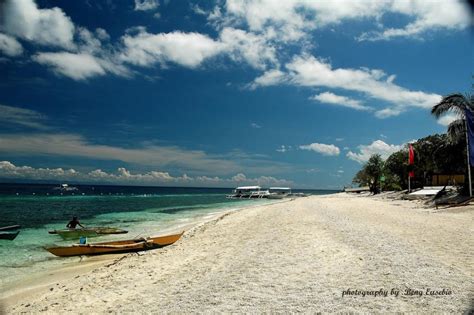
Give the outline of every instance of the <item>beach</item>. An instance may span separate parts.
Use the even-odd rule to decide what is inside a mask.
[[[72,312],[77,313],[164,313],[227,312],[415,312],[429,313],[450,312],[463,313],[473,308],[473,230],[474,206],[442,209],[426,208],[420,203],[340,193],[338,194],[298,198],[268,205],[257,205],[218,215],[188,229],[178,242],[166,248],[135,254],[108,256],[104,258],[85,258],[83,263],[89,263],[89,267],[35,279],[34,290],[28,283],[1,290],[0,311],[4,313]]]

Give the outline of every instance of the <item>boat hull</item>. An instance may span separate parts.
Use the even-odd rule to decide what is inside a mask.
[[[183,233],[178,234],[138,239],[127,240],[106,242],[86,244],[75,244],[71,246],[57,247],[50,247],[44,248],[54,255],[61,257],[65,257],[87,255],[97,255],[135,252],[149,250],[159,248],[173,244],[181,237]]]
[[[17,231],[15,232],[0,232],[0,239],[7,240],[14,240],[20,232],[21,231]]]

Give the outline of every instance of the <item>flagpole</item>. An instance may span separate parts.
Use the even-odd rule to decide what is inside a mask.
[[[469,142],[468,131],[467,120],[468,118],[466,113],[465,115],[465,127],[466,139],[467,159],[468,171],[469,189],[469,196],[472,197],[472,183],[471,176],[470,161]]]

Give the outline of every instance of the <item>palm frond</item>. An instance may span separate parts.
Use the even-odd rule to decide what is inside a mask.
[[[441,101],[432,108],[431,112],[437,119],[448,112],[453,112],[458,114],[462,117],[464,117],[464,112],[466,108],[474,109],[473,100],[473,96],[465,96],[459,93],[455,93],[444,97]]]
[[[464,119],[457,119],[449,124],[448,127],[447,133],[449,137],[451,143],[456,143],[458,142],[464,137],[465,133],[465,123]]]

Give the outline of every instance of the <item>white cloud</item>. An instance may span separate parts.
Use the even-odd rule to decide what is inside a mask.
[[[454,121],[460,119],[461,117],[457,114],[452,112],[444,115],[437,120],[438,123],[443,126],[447,126],[446,127]]]
[[[12,57],[18,56],[22,54],[23,52],[23,48],[21,44],[14,38],[5,34],[0,33],[0,52],[1,52],[5,55]]]
[[[307,145],[303,145],[299,146],[300,149],[305,150],[312,151],[328,156],[336,156],[340,154],[340,149],[336,146],[332,144],[310,143],[312,144]]]
[[[134,35],[128,34],[122,37],[124,48],[121,54],[120,59],[125,62],[140,66],[150,66],[159,63],[164,64],[171,62],[178,64],[185,67],[196,68],[207,59],[217,55],[221,52],[223,48],[221,44],[206,36],[199,33],[185,33],[177,31],[169,33],[150,34],[142,28]]]
[[[192,11],[196,14],[199,15],[205,15],[209,14],[198,5],[196,4],[190,6]]]
[[[254,80],[249,86],[250,89],[255,89],[258,87],[262,87],[282,84],[283,83],[285,82],[287,77],[285,73],[277,69],[272,69],[274,70],[269,70],[265,72],[260,76],[255,79]]]
[[[9,161],[0,161],[0,178],[31,180],[51,180],[81,182],[92,183],[90,182],[103,183],[141,185],[174,185],[201,186],[228,187],[231,185],[256,184],[265,186],[276,185],[290,185],[294,182],[269,176],[264,176],[253,178],[248,178],[245,174],[241,173],[229,178],[202,176],[191,177],[185,174],[178,176],[174,176],[166,172],[155,170],[143,173],[133,173],[123,167],[119,167],[115,172],[111,173],[98,169],[88,172],[81,172],[73,169],[53,168],[36,168],[29,166],[17,166]]]
[[[220,40],[225,51],[229,56],[229,57],[235,61],[245,61],[253,67],[259,69],[265,69],[269,65],[275,65],[278,63],[276,55],[276,49],[261,36],[238,29],[226,27],[220,33]]]
[[[156,0],[135,0],[135,6],[134,10],[139,11],[145,11],[154,10],[159,7],[159,2]]]
[[[336,105],[339,106],[351,108],[357,110],[370,110],[371,108],[367,106],[362,105],[361,101],[356,100],[343,96],[337,95],[333,93],[329,92],[325,92],[314,96],[310,98],[310,99],[318,101],[323,103]]]
[[[45,116],[38,112],[33,110],[22,108],[3,105],[0,104],[0,123],[3,125],[10,125],[26,127],[34,129],[48,129],[49,127],[45,124],[47,119]]]
[[[276,149],[277,152],[284,153],[290,150],[291,148],[291,146],[289,146],[281,145],[280,147]]]
[[[245,23],[251,31],[265,33],[271,30],[276,33],[280,41],[299,40],[316,29],[352,20],[364,20],[373,21],[377,25],[382,27],[381,31],[363,33],[358,40],[366,40],[389,39],[396,37],[407,37],[420,36],[427,31],[447,29],[466,29],[470,24],[469,9],[459,1],[431,1],[419,0],[407,1],[385,0],[375,1],[371,0],[351,1],[316,1],[294,0],[279,1],[269,0],[252,1],[246,0],[227,0],[221,11],[217,5],[215,11],[219,11],[219,15],[213,14],[213,20],[217,20],[226,25],[237,25]],[[397,29],[384,27],[381,23],[385,14],[399,14],[409,18],[407,24]]]
[[[71,20],[61,9],[56,7],[49,9],[39,9],[33,0],[6,0],[0,5],[3,11],[2,14],[3,19],[0,23],[0,29],[8,34],[43,45],[57,46],[69,49],[74,48],[73,39],[75,30],[75,26]]]
[[[77,177],[78,173],[73,169],[65,170],[61,168],[56,168],[52,169],[48,168],[33,168],[29,166],[16,166],[12,163],[8,161],[0,161],[0,178],[30,179],[36,180],[45,179],[72,179]]]
[[[424,32],[442,29],[453,30],[458,30],[466,28],[471,24],[470,8],[461,1],[427,1],[419,0],[417,1],[394,1],[390,3],[389,11],[406,15],[414,19],[414,21],[409,23],[401,28],[387,28],[382,31],[368,32],[361,35],[358,40],[388,40],[399,37],[420,37]]]
[[[256,123],[252,122],[251,125],[252,128],[258,129],[262,128],[262,126]]]
[[[396,116],[397,116],[406,110],[403,109],[405,108],[400,107],[397,107],[393,108],[385,108],[381,110],[379,110],[375,112],[375,116],[382,119],[391,117]]]
[[[388,144],[381,140],[377,140],[368,145],[358,145],[359,152],[357,153],[350,151],[346,154],[348,158],[362,164],[368,161],[370,157],[374,154],[380,154],[383,159],[387,158],[393,153],[400,150],[404,146],[398,145],[394,145]]]
[[[392,76],[387,77],[383,71],[378,69],[371,69],[363,68],[359,69],[343,68],[333,69],[329,63],[323,60],[308,55],[296,56],[286,67],[289,70],[290,82],[295,85],[311,87],[319,87],[336,88],[350,91],[361,92],[365,94],[369,97],[392,103],[394,107],[385,109],[375,114],[379,117],[385,117],[397,115],[408,107],[430,108],[441,100],[440,95],[418,91],[412,91],[394,84]]]
[[[84,80],[96,76],[105,74],[106,72],[95,57],[91,55],[83,53],[76,54],[65,52],[61,52],[57,53],[39,53],[33,57],[33,60],[44,65],[51,66],[55,73],[69,77],[76,80]]]

